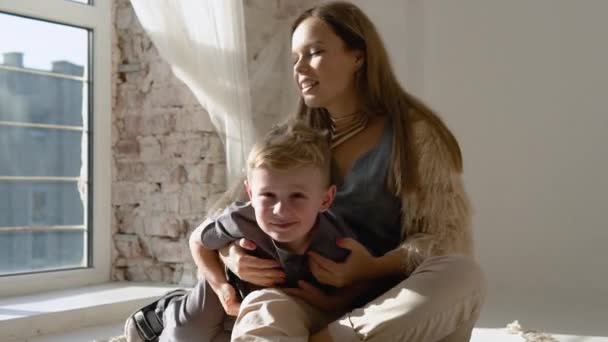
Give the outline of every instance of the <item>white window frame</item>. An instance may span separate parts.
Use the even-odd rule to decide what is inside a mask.
[[[92,164],[92,204],[92,217],[88,230],[92,237],[93,252],[89,261],[90,267],[71,270],[64,270],[18,275],[9,275],[0,277],[0,297],[12,296],[81,286],[106,282],[110,280],[111,259],[111,86],[111,30],[112,26],[111,7],[111,0],[94,0],[93,6],[66,0],[0,0],[0,11],[12,14],[71,25],[88,29],[93,32],[92,53],[93,60],[92,89],[93,112],[91,118],[93,122],[93,129],[90,149]]]

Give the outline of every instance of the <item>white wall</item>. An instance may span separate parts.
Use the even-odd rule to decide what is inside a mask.
[[[405,21],[401,20],[405,17],[405,4],[403,0],[382,0],[378,1],[360,0],[349,0],[360,7],[370,18],[376,25],[379,32],[386,43],[390,42],[386,47],[390,47],[389,54],[394,70],[402,82],[407,75],[405,40]]]
[[[608,155],[608,22],[608,1],[598,0],[572,1],[564,0],[508,1],[466,0],[452,1],[434,0],[368,1],[360,0],[355,2],[368,12],[385,38],[400,78],[409,89],[421,96],[442,115],[459,139],[465,157],[465,181],[476,210],[474,221],[478,256],[488,276],[490,291],[485,323],[501,326],[514,319],[522,320],[532,327],[590,334],[605,334],[608,330],[602,323],[608,313]]]
[[[478,252],[490,280],[491,297],[490,305],[516,305],[527,311],[540,310],[552,315],[552,308],[577,312],[584,307],[593,312],[608,314],[608,224],[606,219],[608,186],[608,110],[606,101],[608,97],[608,1],[543,0],[491,1],[472,0],[446,1],[426,0],[424,12],[424,97],[441,112],[460,140],[465,156],[465,179],[476,209],[475,224]],[[573,325],[582,318],[572,315]]]

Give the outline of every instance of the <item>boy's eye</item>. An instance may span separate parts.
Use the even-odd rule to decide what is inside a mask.
[[[276,196],[272,193],[268,192],[263,192],[265,193],[261,193],[260,196],[263,197],[269,198],[273,198]]]
[[[303,198],[306,198],[306,195],[302,193],[295,193],[290,196],[293,198],[299,199]]]

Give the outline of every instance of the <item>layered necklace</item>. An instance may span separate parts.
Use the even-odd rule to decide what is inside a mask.
[[[335,118],[331,117],[331,132],[332,136],[331,143],[331,149],[333,149],[354,136],[365,129],[367,125],[368,121],[368,116],[364,115],[360,112],[356,112],[356,113],[339,118]]]

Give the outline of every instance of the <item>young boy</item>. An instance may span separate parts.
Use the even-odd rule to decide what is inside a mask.
[[[287,277],[281,287],[297,287],[300,279],[328,291],[335,290],[319,283],[309,270],[306,252],[313,251],[335,261],[344,261],[350,252],[335,245],[338,238],[355,237],[351,230],[337,217],[328,210],[335,196],[336,187],[330,183],[331,156],[327,136],[301,123],[294,122],[274,127],[261,142],[255,145],[248,157],[245,187],[250,202],[234,202],[218,216],[203,223],[193,234],[191,241],[202,246],[200,255],[193,255],[196,263],[204,278],[193,291],[185,295],[178,293],[168,306],[161,299],[160,304],[154,303],[134,315],[132,326],[136,326],[140,336],[155,337],[161,324],[160,341],[212,340],[225,333],[223,325],[227,314],[237,316],[240,299],[246,295],[257,287],[239,280],[236,276],[227,277],[216,250],[244,237],[257,245],[254,255],[277,260]],[[299,300],[299,305],[304,306],[308,321],[323,320],[324,313]],[[164,319],[158,323],[155,315]]]

